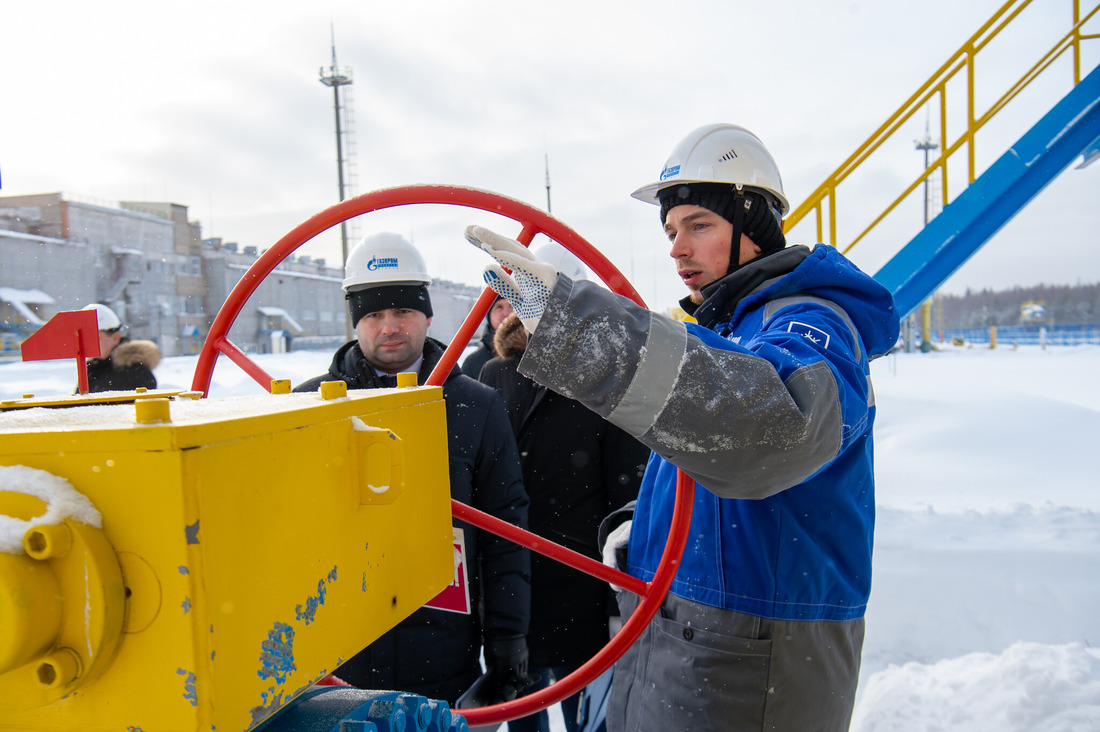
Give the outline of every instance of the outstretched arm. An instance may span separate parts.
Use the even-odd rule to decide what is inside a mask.
[[[838,374],[846,373],[858,382],[857,369],[833,370],[830,358],[842,366],[858,366],[858,356],[845,352],[821,353],[806,337],[787,332],[764,333],[751,348],[733,343],[704,328],[675,321],[645,309],[594,284],[558,277],[550,297],[539,313],[538,327],[520,364],[520,371],[534,380],[589,407],[680,468],[706,488],[722,497],[763,498],[802,482],[834,458],[843,444],[845,423],[854,424],[861,414],[843,415],[840,389],[850,386],[857,392],[866,392],[866,384],[838,382]],[[840,317],[822,306],[815,322],[835,332],[835,342],[851,342],[851,332]],[[515,255],[498,242],[488,248],[480,248]]]

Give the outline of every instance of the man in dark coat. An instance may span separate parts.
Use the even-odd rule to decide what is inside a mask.
[[[525,486],[530,497],[529,520],[531,531],[578,552],[599,560],[598,531],[602,518],[636,498],[650,449],[581,404],[543,387],[519,373],[517,367],[526,348],[527,334],[519,318],[513,313],[498,326],[493,344],[498,355],[481,369],[481,381],[496,388],[503,397],[519,447]],[[572,673],[609,641],[608,615],[619,615],[607,583],[535,553],[532,557],[532,606],[528,639],[532,673],[540,676],[542,685]],[[549,717],[545,710],[508,724],[512,732],[549,732]],[[576,731],[580,692],[561,701],[567,732]]]
[[[140,387],[156,389],[157,381],[152,371],[161,361],[161,353],[155,343],[148,340],[131,341],[125,336],[124,327],[116,313],[111,308],[99,303],[84,306],[83,310],[93,310],[97,314],[99,334],[100,356],[87,361],[89,392],[120,391],[134,390]]]
[[[530,563],[528,550],[457,520],[453,525],[463,533],[470,605],[468,615],[425,606],[339,667],[334,675],[357,687],[413,692],[454,705],[458,698],[482,675],[479,659],[482,647],[500,700],[514,698],[527,684],[527,634],[530,598]],[[300,385],[295,391],[316,391],[323,381],[343,381],[354,389],[394,387],[396,373],[415,371],[423,384],[445,351],[442,344],[426,335],[432,312],[427,286],[429,280],[420,254],[399,236],[384,234],[366,239],[348,258],[344,287],[357,338],[338,349],[327,372]],[[528,500],[522,484],[516,446],[501,399],[493,390],[464,375],[455,367],[442,385],[448,432],[450,490],[453,498],[526,529]]]

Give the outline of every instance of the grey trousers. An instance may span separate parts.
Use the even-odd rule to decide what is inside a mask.
[[[845,622],[804,622],[766,619],[702,605],[670,595],[642,635],[615,666],[607,723],[608,732],[661,732],[689,730],[808,732],[843,732],[849,727],[857,683],[864,632],[864,619]],[[640,598],[628,592],[619,592],[619,603],[624,621],[635,611]]]

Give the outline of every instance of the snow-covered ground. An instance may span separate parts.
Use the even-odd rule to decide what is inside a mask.
[[[1045,350],[953,349],[934,353],[890,355],[872,365],[878,412],[876,428],[876,483],[878,511],[873,578],[860,687],[852,730],[860,732],[955,730],[1045,732],[1100,729],[1100,601],[1100,486],[1091,463],[1100,433],[1100,347]]]
[[[852,727],[855,732],[966,730],[1008,732],[1063,732],[1100,728],[1100,607],[1100,486],[1092,461],[1100,432],[1100,347],[1051,349],[955,349],[928,354],[896,354],[875,362],[873,370],[878,408],[876,449],[878,506],[873,589],[868,615],[860,689]],[[0,398],[71,393],[77,379],[72,361],[0,365]],[[298,383],[325,370],[331,354],[301,352],[256,359],[271,375]],[[211,397],[261,392],[249,378],[223,357],[215,370]],[[167,358],[156,370],[162,388],[190,388],[196,358]]]

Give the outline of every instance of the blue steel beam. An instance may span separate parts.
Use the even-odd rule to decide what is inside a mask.
[[[1087,149],[1082,152],[1082,162],[1075,169],[1084,169],[1100,158],[1100,137],[1087,148]]]
[[[900,313],[908,316],[1037,194],[1083,152],[1095,146],[1100,138],[1100,69],[1099,65],[1060,101],[1015,144],[875,274],[875,278],[893,292]]]

